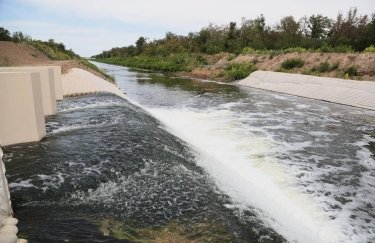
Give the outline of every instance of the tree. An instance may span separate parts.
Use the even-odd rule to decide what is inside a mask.
[[[359,51],[363,50],[366,46],[363,46],[363,44],[359,37],[361,37],[365,35],[368,22],[368,16],[366,15],[362,16],[358,15],[357,8],[351,8],[348,12],[346,18],[343,17],[342,13],[338,14],[336,21],[333,25],[329,33],[329,40],[331,45],[334,46],[345,45],[352,46],[355,50]]]
[[[0,27],[0,41],[11,41],[11,39],[10,32],[6,29],[2,27]]]
[[[138,54],[142,53],[143,50],[146,43],[146,38],[145,38],[141,36],[142,37],[139,37],[135,44],[136,44],[136,47]]]
[[[309,17],[308,27],[310,31],[310,37],[314,39],[322,39],[326,38],[330,28],[331,28],[332,20],[331,21],[328,17],[320,15],[313,15]]]

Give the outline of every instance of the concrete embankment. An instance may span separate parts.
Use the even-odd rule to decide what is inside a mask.
[[[348,80],[333,78],[294,74],[266,71],[255,71],[246,78],[237,82],[238,85],[256,88],[294,95],[314,99],[368,109],[375,110],[375,82],[371,81],[362,81]]]
[[[101,93],[109,93],[114,94],[120,97],[125,98],[124,94],[116,85],[109,82],[89,72],[82,69],[76,68],[72,68],[70,71],[62,76],[63,84],[63,95],[67,97],[68,96],[74,96],[86,94]]]

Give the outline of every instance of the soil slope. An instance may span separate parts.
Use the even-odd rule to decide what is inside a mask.
[[[208,62],[208,65],[195,69],[189,73],[180,73],[183,75],[199,78],[223,81],[226,81],[225,77],[221,77],[220,74],[230,63],[240,63],[249,62],[254,64],[258,70],[269,71],[280,71],[281,64],[286,60],[292,58],[299,58],[306,62],[301,68],[295,68],[287,71],[293,73],[330,77],[345,78],[345,72],[349,67],[354,66],[358,72],[358,77],[353,77],[355,79],[375,81],[375,53],[290,53],[272,56],[268,54],[256,54],[240,55],[236,57],[227,53],[221,53],[219,54],[205,57]],[[338,64],[337,69],[326,72],[315,72],[310,70],[327,61],[330,65]]]
[[[11,42],[5,41],[0,41],[0,66],[12,66],[35,65],[58,65],[62,67],[62,74],[67,73],[70,69],[75,68],[80,68],[88,71],[102,78],[108,80],[103,75],[87,67],[80,62],[80,60],[52,60],[40,51],[34,47],[30,45]]]

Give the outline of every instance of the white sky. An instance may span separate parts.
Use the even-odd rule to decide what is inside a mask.
[[[357,7],[360,14],[368,14],[375,13],[375,0],[285,0],[281,1],[271,0],[261,0],[257,1],[247,0],[191,0],[187,1],[171,0],[14,0],[20,7],[14,4],[20,10],[23,6],[25,10],[36,9],[38,16],[27,13],[27,17],[23,20],[21,14],[14,20],[10,16],[6,19],[0,17],[0,27],[2,22],[11,27],[11,31],[21,30],[31,34],[33,38],[48,39],[47,34],[59,41],[63,41],[67,47],[72,49],[84,56],[92,55],[115,46],[132,45],[140,35],[152,38],[161,38],[167,30],[180,34],[186,34],[190,31],[198,31],[201,27],[206,26],[210,23],[220,24],[226,24],[232,21],[240,22],[242,17],[251,18],[264,14],[267,24],[274,25],[284,16],[292,15],[297,19],[305,15],[322,14],[334,19],[339,11],[347,12],[350,7]],[[37,31],[37,25],[44,25],[44,30]],[[13,0],[3,0],[3,5],[7,3]],[[72,36],[71,31],[77,32]]]

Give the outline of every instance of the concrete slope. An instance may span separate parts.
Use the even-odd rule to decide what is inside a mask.
[[[63,89],[63,96],[74,96],[86,94],[99,93],[109,93],[114,94],[120,97],[125,98],[124,94],[116,85],[105,80],[89,72],[79,68],[73,68],[67,73],[62,75]]]
[[[237,82],[238,85],[279,92],[304,97],[336,103],[375,110],[375,82],[371,81],[358,81],[333,78],[311,76],[307,75],[294,74],[266,71],[255,71],[246,78]]]

